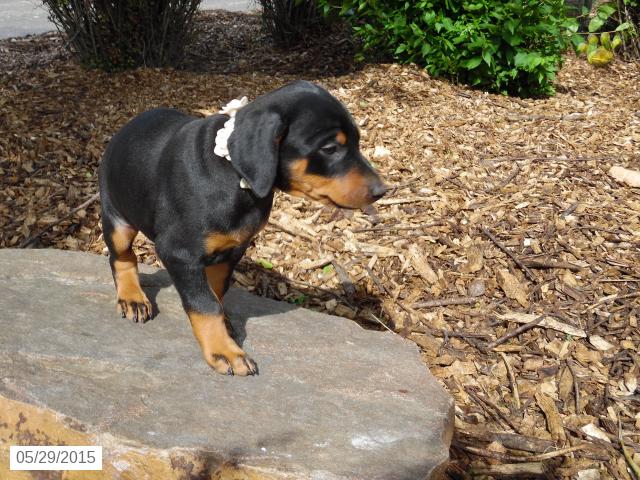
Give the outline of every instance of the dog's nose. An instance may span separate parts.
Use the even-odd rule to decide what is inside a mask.
[[[374,201],[379,199],[384,196],[387,191],[387,186],[383,183],[379,181],[374,184],[374,185],[370,187],[370,194],[372,198]]]

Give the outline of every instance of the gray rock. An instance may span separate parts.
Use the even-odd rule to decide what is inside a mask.
[[[364,330],[352,321],[291,306],[232,289],[225,298],[226,310],[234,327],[235,336],[260,367],[260,376],[247,378],[218,376],[206,365],[166,271],[142,267],[141,284],[160,314],[142,326],[115,316],[115,293],[106,257],[51,250],[0,250],[0,459],[11,442],[104,445],[104,472],[82,478],[176,478],[301,479],[328,480],[349,479],[412,480],[438,477],[446,464],[453,426],[453,402],[422,363],[417,346],[392,334]],[[10,478],[7,465],[0,460],[0,478]]]

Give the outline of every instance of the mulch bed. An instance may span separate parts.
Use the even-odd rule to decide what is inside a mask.
[[[362,130],[362,148],[392,187],[388,195],[366,211],[338,210],[277,193],[272,219],[250,248],[235,274],[236,284],[261,295],[352,318],[368,328],[389,329],[419,344],[426,364],[457,401],[450,478],[521,478],[634,479],[629,466],[640,463],[640,334],[640,191],[618,183],[606,173],[612,165],[640,168],[640,65],[618,62],[601,71],[570,55],[557,79],[558,96],[549,99],[523,100],[480,92],[431,78],[416,66],[353,63],[354,44],[339,30],[312,39],[293,51],[277,51],[260,30],[259,16],[224,12],[206,12],[199,19],[199,35],[183,70],[143,69],[113,74],[81,70],[63,49],[63,40],[55,33],[0,42],[0,247],[49,247],[105,253],[96,201],[74,211],[97,192],[97,165],[109,137],[133,115],[155,106],[169,106],[200,114],[215,111],[231,99],[244,95],[251,98],[301,77],[323,84],[348,106]],[[157,263],[151,243],[139,237],[135,249],[144,263]]]

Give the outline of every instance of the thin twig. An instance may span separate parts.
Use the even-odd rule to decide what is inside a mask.
[[[372,317],[372,318],[386,329],[392,333],[395,334],[397,333],[395,332],[390,328],[376,316],[373,313],[369,312],[370,317]]]
[[[99,193],[96,193],[80,205],[76,207],[62,217],[53,222],[50,223],[44,228],[35,234],[26,239],[19,244],[19,248],[25,248],[35,241],[35,240],[55,226],[72,216],[79,211],[87,207],[99,198]]]
[[[392,195],[393,194],[398,190],[412,185],[417,182],[421,179],[423,175],[421,174],[420,174],[404,182],[390,186],[388,194]]]
[[[562,261],[539,259],[526,259],[528,260],[523,260],[523,264],[530,268],[543,269],[567,269],[574,272],[579,272],[583,268],[579,266],[568,262]]]
[[[474,390],[465,386],[465,391],[473,398],[482,405],[484,403],[486,407],[490,407],[512,430],[518,433],[521,433],[519,428],[503,413],[497,405],[487,398],[474,391]]]
[[[387,225],[354,229],[353,233],[372,232],[394,230],[398,231],[409,230],[418,230],[438,226],[442,226],[447,224],[443,221],[437,221],[429,223],[415,226],[403,225]]]
[[[341,285],[348,299],[353,299],[356,293],[356,289],[350,276],[346,270],[334,259],[332,262],[333,265]]]
[[[503,352],[499,352],[499,356],[500,355],[506,367],[510,384],[514,400],[514,405],[517,410],[521,410],[521,404],[517,384],[513,370],[508,361],[507,356]]]
[[[298,230],[289,227],[275,219],[269,219],[268,224],[277,228],[284,232],[294,236],[298,236],[307,240],[311,241],[315,241],[314,237],[298,229]]]
[[[456,297],[441,299],[432,300],[421,302],[416,303],[412,305],[412,308],[429,308],[446,306],[455,305],[464,305],[473,304],[479,301],[478,297],[465,296],[463,297]]]
[[[622,431],[622,423],[620,417],[618,420],[618,438],[624,457],[637,479],[640,480],[640,467],[635,462],[632,455],[626,447],[624,443]]]
[[[503,244],[486,228],[482,226],[482,233],[486,236],[501,250],[510,257],[532,282],[538,283],[538,281],[531,271],[524,265],[520,259]]]
[[[561,218],[565,218],[570,215],[576,210],[579,205],[579,202],[575,202],[559,215]]]
[[[577,375],[572,362],[570,358],[567,361],[567,365],[572,375],[573,379],[573,383],[575,403],[575,414],[578,415],[580,414],[580,387]]]
[[[599,300],[581,312],[583,314],[588,312],[594,309],[603,304],[608,302],[620,300],[633,298],[640,297],[640,292],[634,292],[632,293],[623,295],[615,294],[604,297]]]
[[[546,315],[541,315],[530,322],[525,324],[511,332],[496,340],[487,345],[487,350],[491,350],[512,338],[513,338],[529,330],[537,325],[542,322]]]
[[[514,163],[514,167],[510,173],[497,185],[493,187],[489,188],[484,191],[488,193],[501,190],[503,188],[516,178],[517,175],[521,172],[521,168],[518,163]]]
[[[581,444],[541,454],[518,456],[500,453],[500,459],[516,462],[537,462],[569,454],[579,450],[588,449],[592,446],[588,444]],[[497,452],[490,451],[486,449],[474,447],[457,443],[457,447],[480,456],[496,458],[493,454]]]

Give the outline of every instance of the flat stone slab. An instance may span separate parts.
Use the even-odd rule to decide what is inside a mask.
[[[348,479],[411,480],[439,477],[447,461],[453,426],[453,401],[429,373],[415,345],[396,335],[365,330],[351,321],[255,296],[233,288],[224,300],[237,339],[260,366],[259,377],[227,377],[216,374],[204,362],[184,311],[165,271],[142,266],[141,283],[159,314],[146,324],[135,324],[115,315],[115,293],[106,257],[84,253],[49,250],[5,250],[0,250],[0,478],[13,478],[8,466],[8,445],[103,445],[103,472],[83,472],[82,478],[142,478],[293,479],[328,480]]]

